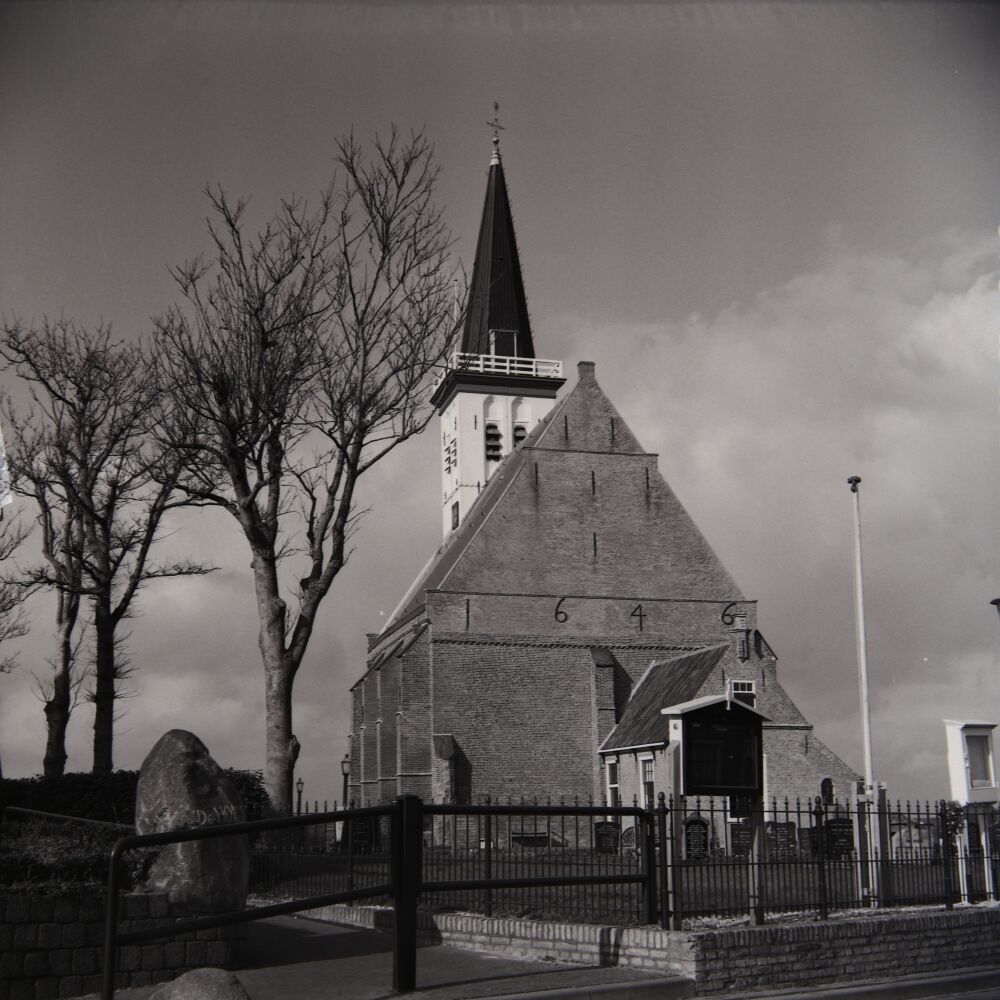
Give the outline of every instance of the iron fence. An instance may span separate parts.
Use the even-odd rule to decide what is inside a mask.
[[[660,856],[665,916],[675,928],[686,917],[752,915],[759,923],[767,913],[812,912],[824,918],[830,911],[857,908],[968,903],[997,898],[1000,836],[996,809],[958,814],[948,803],[888,803],[883,793],[875,800],[762,803],[753,806],[729,799],[676,798],[658,803],[658,824],[663,833]]]
[[[767,914],[802,913],[824,918],[833,909],[967,902],[998,898],[1000,826],[996,807],[961,811],[946,803],[890,806],[883,793],[876,801],[753,803],[725,798],[660,798],[655,807],[528,803],[434,804],[409,795],[377,806],[121,838],[112,850],[107,896],[103,1000],[112,997],[117,946],[341,902],[391,901],[395,909],[394,985],[401,993],[415,989],[417,906],[557,920],[650,924],[679,929],[690,917],[750,915],[759,924]],[[172,843],[226,836],[249,838],[252,906],[239,912],[191,919],[124,934],[117,933],[118,894],[123,886],[122,855]]]
[[[609,923],[641,923],[655,918],[656,860],[652,815],[637,807],[609,807],[601,804],[495,803],[488,801],[476,805],[424,804],[424,844],[421,905],[432,910],[453,909],[496,915]]]

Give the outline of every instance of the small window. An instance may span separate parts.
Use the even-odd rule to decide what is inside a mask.
[[[488,462],[499,462],[502,457],[502,436],[499,425],[495,423],[487,423],[485,426],[485,448],[486,458]]]
[[[992,771],[990,758],[989,737],[985,735],[966,735],[970,787],[974,788],[991,787],[993,783]]]
[[[453,531],[459,526],[460,508],[459,502],[455,501],[452,505],[451,510],[451,527]]]
[[[822,803],[828,806],[833,805],[835,800],[835,789],[833,780],[829,777],[825,777],[822,781],[820,790]]]
[[[755,682],[734,680],[732,681],[733,699],[741,702],[751,707],[755,707]]]
[[[646,758],[641,761],[643,798],[645,809],[653,809],[655,805],[654,770],[654,762],[652,758]]]
[[[527,436],[528,431],[526,425],[522,424],[514,424],[513,441],[515,449],[521,444]]]
[[[607,765],[607,781],[608,805],[612,807],[617,807],[621,804],[619,783],[618,764],[616,760],[608,760]]]

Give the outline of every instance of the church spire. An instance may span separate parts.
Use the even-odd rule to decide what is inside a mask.
[[[494,104],[494,119],[488,123],[493,127],[493,150],[470,290],[469,304],[460,349],[465,354],[507,356],[531,359],[535,354],[511,212],[499,147],[498,105]]]
[[[443,528],[445,538],[458,527],[497,468],[551,409],[557,392],[564,382],[561,361],[536,359],[499,146],[499,120],[493,119],[493,151],[464,328],[460,345],[447,363],[430,399],[441,419]]]

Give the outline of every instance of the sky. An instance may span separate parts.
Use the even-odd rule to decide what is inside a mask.
[[[943,718],[1000,720],[1000,620],[989,602],[1000,594],[1000,449],[997,282],[1000,265],[1000,7],[973,3],[423,4],[4,2],[0,9],[0,311],[5,319],[66,315],[138,339],[178,296],[168,269],[207,248],[205,184],[248,196],[261,219],[290,193],[314,198],[331,174],[336,137],[423,128],[443,170],[438,196],[466,267],[471,267],[489,159],[492,104],[499,101],[504,162],[538,356],[597,363],[597,378],[748,597],[758,600],[759,627],[779,657],[779,677],[821,738],[856,769],[862,766],[852,568],[853,514],[847,476],[860,475],[874,770],[894,799],[947,796]],[[222,568],[210,577],[153,583],[144,591],[129,643],[137,670],[116,729],[115,765],[134,768],[167,728],[193,730],[225,767],[263,767],[263,681],[247,548],[235,524],[216,511],[178,515],[163,546],[172,554],[208,556]],[[336,800],[349,728],[349,686],[363,671],[366,632],[377,632],[440,540],[437,436],[431,432],[401,448],[369,475],[363,501],[371,506],[346,569],[333,586],[296,685],[295,720],[306,799]],[[37,598],[15,672],[0,678],[0,749],[5,777],[39,773],[46,734],[33,680],[54,650],[51,606]],[[92,710],[80,705],[69,724],[70,770],[89,769]],[[0,386],[19,395],[9,371]]]

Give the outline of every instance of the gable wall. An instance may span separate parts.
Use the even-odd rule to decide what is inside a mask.
[[[504,495],[476,531],[453,569],[441,583],[441,589],[492,592],[528,592],[641,595],[649,597],[733,601],[743,596],[657,470],[655,456],[636,454],[582,453],[525,448],[523,463],[503,467],[494,475],[509,480]],[[472,512],[472,528],[483,512]]]

